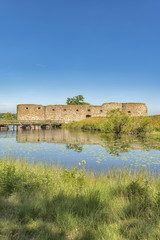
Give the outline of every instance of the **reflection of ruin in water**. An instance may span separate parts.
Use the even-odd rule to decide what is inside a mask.
[[[2,131],[8,131],[9,130],[8,126],[2,126],[0,127],[0,131],[4,132]]]
[[[83,145],[100,145],[103,147],[105,147],[108,153],[115,156],[119,156],[122,152],[123,153],[127,152],[131,150],[144,150],[148,151],[151,149],[160,150],[160,138],[140,137],[133,136],[129,135],[112,135],[110,134],[106,135],[93,132],[87,132],[79,131],[64,129],[54,129],[50,130],[30,130],[26,131],[22,130],[17,131],[16,138],[17,142],[22,143],[37,143],[44,142],[51,143],[66,144],[66,149],[75,151],[80,152],[83,150]]]
[[[35,143],[42,142],[53,143],[72,144],[85,145],[89,144],[90,145],[101,145],[101,138],[99,134],[94,133],[79,131],[74,131],[66,129],[62,129],[42,130],[30,130],[26,131],[21,129],[17,131],[16,138],[17,142],[24,143],[28,142],[29,143]]]

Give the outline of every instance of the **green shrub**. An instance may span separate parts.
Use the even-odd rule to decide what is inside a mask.
[[[7,195],[12,193],[13,192],[18,188],[19,178],[16,173],[15,166],[12,164],[7,164],[9,165],[5,165],[3,169],[2,167],[0,170],[0,183],[1,187],[0,190],[1,194],[6,194],[4,195],[8,194]]]
[[[125,128],[129,122],[129,116],[128,116],[119,109],[114,109],[116,110],[112,110],[107,114],[106,119],[106,121],[103,126],[103,131],[107,133],[107,132],[111,132],[117,134],[119,134],[125,132]]]
[[[146,117],[141,117],[137,122],[137,118],[132,118],[131,133],[134,134],[140,135],[141,134],[145,134],[150,131],[149,127],[149,123],[150,123],[149,119],[145,118]]]

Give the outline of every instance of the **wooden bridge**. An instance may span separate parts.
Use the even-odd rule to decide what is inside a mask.
[[[8,120],[0,120],[0,131],[4,131],[3,130],[7,131],[9,130],[9,126],[13,126],[13,130],[15,130],[17,126],[17,129],[29,130],[32,129],[44,129],[59,128],[63,122],[63,121],[56,120],[52,121],[44,121],[46,122],[42,121],[38,120],[39,121],[24,121],[10,120],[6,121]]]

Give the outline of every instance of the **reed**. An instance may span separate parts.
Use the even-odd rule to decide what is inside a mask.
[[[156,174],[150,173],[143,169],[137,169],[134,172],[127,168],[117,169],[108,169],[107,175],[101,172],[97,175],[85,172],[85,160],[77,168],[69,169],[63,169],[57,166],[37,164],[16,160],[11,157],[8,159],[0,159],[0,239],[22,239],[26,240],[31,239],[46,239],[69,240],[73,239],[78,240],[94,240],[111,239],[115,240],[120,239],[142,240],[149,239],[151,240],[160,239],[160,179]]]

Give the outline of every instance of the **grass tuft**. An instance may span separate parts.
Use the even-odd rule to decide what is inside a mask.
[[[23,240],[33,239],[37,240],[42,239],[77,240],[88,239],[86,240],[121,239],[142,240],[149,239],[151,240],[160,239],[160,180],[158,176],[147,172],[140,169],[133,173],[130,169],[125,168],[121,169],[109,169],[106,175],[101,173],[97,175],[85,172],[85,161],[82,162],[81,168],[65,169],[56,166],[37,164],[30,164],[24,161],[21,162],[13,160],[1,159],[0,166],[0,239],[25,239]]]

